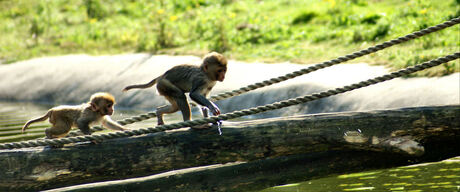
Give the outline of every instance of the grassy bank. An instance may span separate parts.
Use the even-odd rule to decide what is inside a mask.
[[[315,63],[341,56],[442,22],[460,16],[460,0],[431,1],[419,0],[254,0],[154,0],[142,0],[136,1],[120,0],[0,0],[0,58],[4,64],[35,57],[75,53],[104,54],[114,54],[130,52],[139,52],[201,55],[211,50],[223,52],[232,59],[269,62],[290,61],[300,63]],[[396,69],[408,66],[458,51],[460,46],[460,29],[459,25],[354,61],[359,61],[385,65]],[[460,71],[460,65],[458,60],[420,74],[430,76],[443,75]]]

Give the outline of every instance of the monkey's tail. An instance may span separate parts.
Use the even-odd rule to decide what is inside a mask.
[[[145,84],[133,85],[128,86],[123,89],[123,91],[127,91],[127,90],[135,88],[142,89],[148,88],[151,87],[156,84],[158,79],[160,78],[158,77],[149,82]]]
[[[27,121],[23,127],[22,126],[22,131],[24,134],[24,132],[29,125],[33,123],[43,121],[47,119],[51,116],[52,110],[49,110],[44,116],[40,117]]]

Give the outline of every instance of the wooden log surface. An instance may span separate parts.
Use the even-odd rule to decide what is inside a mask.
[[[357,171],[372,168],[388,167],[417,162],[432,161],[460,155],[460,151],[454,147],[460,143],[460,105],[453,106],[423,107],[381,111],[337,113],[295,116],[239,122],[225,123],[222,128],[223,134],[219,135],[216,129],[198,130],[183,129],[128,138],[107,140],[99,144],[86,143],[68,146],[58,149],[52,149],[40,147],[15,150],[0,150],[0,191],[33,191],[68,186],[77,184],[137,177],[155,174],[179,169],[240,161],[249,163],[238,164],[240,170],[250,170],[252,163],[259,163],[259,171],[249,171],[246,175],[266,172],[267,179],[243,180],[245,174],[241,174],[240,186],[256,186],[263,187],[349,171]],[[226,181],[215,178],[212,183],[202,181],[209,190],[228,190],[225,186]],[[278,172],[287,173],[270,175],[265,169],[277,167]],[[310,167],[312,171],[296,171],[301,167]],[[154,185],[168,189],[180,189],[166,186]],[[332,163],[341,159],[347,162]],[[232,183],[238,183],[235,179],[231,179]],[[298,160],[288,161],[291,157]],[[272,166],[261,166],[267,163]],[[245,188],[234,188],[238,191]],[[238,167],[231,166],[235,171]],[[162,184],[174,183],[170,181]],[[245,182],[253,185],[244,185]]]
[[[253,161],[249,162],[237,162],[205,166],[175,170],[149,176],[119,180],[93,183],[53,189],[45,192],[90,192],[101,191],[119,192],[134,191],[139,192],[143,191],[147,192],[154,191],[188,192],[217,191],[230,192],[253,191],[259,190],[279,185],[300,182],[322,177],[333,174],[347,173],[372,169],[384,168],[408,164],[407,157],[388,153],[361,151],[341,151],[315,152],[306,154],[292,155]],[[391,159],[390,164],[387,159]]]

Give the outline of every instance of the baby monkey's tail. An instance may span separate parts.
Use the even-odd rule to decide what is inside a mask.
[[[52,112],[50,109],[44,116],[33,119],[30,120],[26,122],[26,124],[22,127],[22,131],[24,134],[24,132],[29,125],[36,122],[44,121],[50,117]]]

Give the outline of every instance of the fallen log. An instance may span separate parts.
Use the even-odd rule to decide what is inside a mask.
[[[204,166],[171,171],[150,176],[119,180],[93,183],[53,189],[45,192],[83,192],[106,191],[117,192],[134,191],[138,192],[163,191],[185,192],[202,191],[222,191],[229,192],[252,191],[259,190],[283,184],[295,183],[321,177],[332,174],[336,174],[367,170],[368,169],[384,168],[388,167],[386,159],[391,158],[391,166],[408,164],[406,158],[389,153],[384,153],[361,151],[329,151],[327,152],[314,152],[310,153],[258,160],[245,163],[241,162]]]
[[[352,112],[295,116],[239,122],[225,123],[222,128],[223,135],[219,135],[216,129],[198,130],[184,129],[129,138],[108,140],[98,144],[79,144],[57,149],[39,147],[16,150],[0,150],[0,191],[35,191],[92,182],[122,179],[150,175],[179,169],[240,161],[249,163],[236,164],[225,171],[240,170],[240,174],[233,172],[232,189],[226,180],[211,176],[198,178],[215,178],[207,180],[190,180],[194,185],[184,183],[177,185],[172,181],[156,183],[146,190],[161,189],[192,191],[196,189],[204,190],[231,191],[254,190],[269,186],[350,171],[357,171],[373,168],[391,167],[418,162],[434,161],[460,155],[460,150],[454,148],[460,143],[460,105],[452,106],[424,107],[365,112]],[[252,174],[262,174],[254,179],[249,179]],[[257,165],[251,172],[251,165]],[[193,186],[198,188],[188,188],[183,186]],[[278,171],[278,175],[270,171]]]
[[[85,192],[106,191],[117,192],[134,191],[138,192],[163,191],[188,191],[224,191],[228,192],[251,191],[256,191],[277,185],[297,183],[301,181],[313,180],[318,177],[328,174],[337,174],[353,172],[357,170],[363,171],[372,168],[386,168],[385,166],[379,167],[375,165],[385,165],[386,159],[391,158],[393,166],[397,160],[401,161],[401,165],[407,165],[407,160],[400,156],[394,156],[394,154],[387,154],[361,151],[333,151],[329,153],[324,152],[296,155],[271,159],[267,159],[244,163],[239,162],[190,168],[171,171],[150,176],[128,179],[93,183],[53,189],[43,192]],[[445,162],[460,164],[460,155],[446,160],[429,163],[413,164],[409,166],[425,166],[428,164],[437,164],[445,168]],[[427,185],[426,180],[415,181],[416,185]],[[382,180],[377,179],[373,181],[375,182],[383,184]],[[378,157],[369,158],[376,154]],[[436,187],[436,183],[430,183]],[[409,178],[408,182],[413,183]],[[418,171],[413,174],[419,174]],[[359,157],[359,161],[355,160]]]

